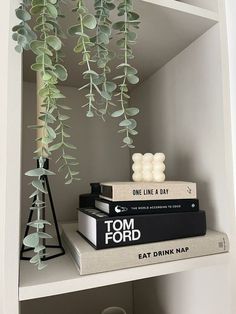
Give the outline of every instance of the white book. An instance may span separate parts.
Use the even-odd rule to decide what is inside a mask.
[[[79,269],[81,275],[85,275],[89,274],[109,271],[146,265],[203,256],[224,253],[229,251],[229,243],[227,234],[211,230],[208,230],[205,236],[201,236],[181,239],[158,242],[146,244],[135,245],[127,247],[122,247],[100,250],[95,249],[84,239],[77,232],[77,223],[68,223],[62,225],[62,238],[67,250],[70,252],[75,262]]]

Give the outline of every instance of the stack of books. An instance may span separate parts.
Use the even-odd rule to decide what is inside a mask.
[[[79,208],[78,213],[78,224],[63,224],[63,239],[82,275],[87,274],[168,261],[212,254],[221,253],[228,251],[228,240],[225,234],[214,231],[206,231],[206,221],[205,212],[199,209],[199,205],[195,183],[178,181],[161,183],[119,182],[101,183],[101,195],[95,202],[95,208]]]

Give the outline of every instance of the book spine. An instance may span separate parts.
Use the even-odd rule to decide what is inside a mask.
[[[179,200],[164,200],[135,202],[118,202],[108,203],[105,205],[109,206],[108,212],[104,209],[103,204],[100,200],[95,202],[95,206],[96,208],[109,214],[110,217],[119,216],[146,214],[167,213],[187,212],[198,211],[199,209],[199,201],[196,199],[183,199]]]
[[[101,249],[148,243],[195,236],[204,235],[206,232],[206,220],[204,211],[200,211],[196,212],[176,213],[131,216],[113,217],[97,220],[97,241],[96,249]]]
[[[110,190],[109,187],[101,186],[101,193],[100,197],[114,201],[132,201],[155,200],[161,200],[180,199],[184,199],[197,198],[196,185],[195,183],[177,183],[179,184],[165,182],[158,185],[153,184],[137,185],[135,187],[131,184],[132,185],[122,185],[112,186]],[[111,191],[113,192],[106,192]]]
[[[214,234],[203,236],[183,239],[165,242],[162,242],[145,245],[129,247],[129,249],[124,252],[124,248],[118,248],[115,250],[95,251],[94,259],[93,257],[88,258],[85,256],[79,261],[81,270],[80,274],[84,275],[115,270],[141,266],[173,261],[216,254],[224,253],[229,251],[229,243],[227,235],[220,233],[212,233]]]

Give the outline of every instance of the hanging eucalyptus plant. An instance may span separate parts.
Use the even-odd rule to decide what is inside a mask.
[[[129,60],[134,58],[132,50],[131,45],[135,44],[136,38],[136,33],[133,31],[139,27],[139,15],[133,11],[133,4],[132,0],[124,0],[119,2],[118,9],[118,15],[123,18],[123,19],[113,24],[113,29],[117,31],[120,38],[117,42],[117,46],[121,49],[121,58],[123,58],[123,63],[119,64],[117,68],[122,74],[113,79],[120,81],[119,88],[119,92],[115,96],[119,97],[120,109],[112,113],[112,117],[121,117],[124,119],[118,124],[121,128],[120,132],[125,134],[125,137],[123,139],[124,147],[134,148],[132,138],[129,136],[133,135],[137,135],[137,131],[135,129],[137,124],[134,118],[129,118],[139,114],[139,109],[135,107],[128,108],[128,103],[130,98],[129,93],[128,83],[132,84],[136,84],[140,81],[137,75],[138,71],[134,67],[130,65]]]
[[[76,147],[68,142],[69,135],[67,130],[70,126],[66,123],[69,117],[61,111],[69,110],[69,107],[58,103],[60,99],[65,98],[58,87],[58,81],[63,81],[67,79],[67,72],[64,66],[60,63],[62,56],[61,50],[62,43],[60,38],[63,34],[57,20],[60,16],[59,1],[51,0],[32,0],[30,3],[24,0],[16,11],[16,15],[21,21],[19,25],[13,27],[13,39],[17,41],[16,51],[21,52],[23,49],[32,51],[35,55],[35,63],[31,65],[32,70],[37,72],[40,77],[41,85],[38,93],[41,98],[41,110],[38,118],[41,124],[30,126],[34,129],[40,130],[40,135],[36,140],[39,146],[35,152],[38,162],[38,168],[28,171],[26,175],[34,178],[31,183],[34,191],[30,196],[33,200],[33,204],[30,210],[37,210],[37,219],[29,224],[29,226],[35,228],[35,232],[28,235],[23,241],[24,245],[33,249],[35,253],[30,262],[36,264],[39,270],[44,268],[47,265],[41,260],[45,255],[45,247],[42,243],[44,238],[51,238],[51,236],[44,231],[46,225],[51,224],[42,218],[42,213],[45,208],[45,203],[43,195],[48,194],[44,186],[43,175],[54,175],[54,173],[45,168],[45,159],[50,157],[52,151],[60,149],[61,153],[57,161],[61,163],[59,171],[66,170],[65,174],[66,184],[70,184],[74,180],[78,180],[78,171],[72,170],[72,167],[77,166],[76,158],[66,152],[67,149],[76,149]],[[32,31],[27,22],[31,19],[31,15],[35,15],[35,20],[34,31]],[[30,6],[30,11],[27,10]]]
[[[56,163],[60,164],[57,171],[65,173],[65,183],[69,184],[78,179],[78,170],[74,169],[78,164],[76,159],[69,151],[77,148],[67,141],[70,137],[68,121],[70,117],[68,113],[71,108],[59,102],[65,97],[57,84],[61,81],[66,81],[68,74],[63,64],[63,44],[61,39],[65,37],[60,26],[60,19],[63,15],[60,8],[61,0],[22,0],[16,11],[16,15],[20,21],[18,25],[13,27],[13,38],[16,42],[16,51],[21,53],[25,50],[31,50],[35,56],[35,61],[30,68],[36,72],[40,82],[37,92],[40,98],[41,109],[38,117],[39,123],[30,127],[38,131],[39,135],[36,139],[37,147],[34,158],[38,160],[38,168],[27,171],[26,175],[33,178],[31,184],[34,190],[30,197],[34,201],[30,209],[37,212],[37,219],[28,225],[36,230],[23,240],[24,245],[33,249],[35,254],[29,261],[37,266],[40,271],[47,265],[41,260],[45,255],[44,239],[52,237],[45,232],[45,226],[50,224],[44,217],[46,189],[44,185],[43,175],[55,175],[46,168],[46,161],[55,150],[61,151]],[[79,64],[84,68],[83,75],[85,84],[78,89],[86,91],[86,103],[81,106],[87,109],[86,116],[90,118],[96,115],[103,118],[109,113],[113,117],[122,117],[119,132],[124,133],[123,147],[134,148],[131,136],[137,134],[136,127],[137,123],[133,117],[140,111],[136,108],[128,106],[130,97],[128,84],[137,84],[139,80],[136,69],[129,63],[134,57],[131,47],[136,41],[136,30],[139,25],[139,15],[133,11],[133,0],[126,0],[118,1],[118,21],[112,21],[110,12],[116,8],[112,0],[94,0],[94,13],[90,12],[84,0],[77,0],[73,11],[77,18],[77,24],[69,27],[68,31],[70,35],[79,37],[73,51],[83,57]],[[113,79],[111,62],[116,56],[123,61],[115,68],[122,73]],[[112,32],[116,32],[115,36],[120,38],[116,41],[120,52],[116,53],[111,49]],[[115,106],[117,102],[120,108],[112,113],[109,108]]]

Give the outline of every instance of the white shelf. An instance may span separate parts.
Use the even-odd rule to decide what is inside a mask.
[[[218,13],[173,0],[135,0],[135,10],[141,14],[141,24],[137,44],[133,47],[135,55],[134,65],[137,67],[142,82],[188,46],[195,40],[219,21]],[[69,72],[69,78],[64,84],[77,87],[82,84],[81,69],[78,65],[78,56],[72,51],[75,44],[75,39],[71,38],[65,42],[65,56],[66,54],[65,64]],[[24,64],[24,79],[27,81],[35,81],[35,74],[30,70],[30,66],[35,58],[29,53],[25,53]],[[71,12],[72,7],[68,4],[65,8],[65,14],[67,18],[64,21],[64,29],[68,29],[68,20],[71,26],[76,22],[75,17]]]
[[[230,253],[224,253],[222,254],[214,255],[177,261],[132,268],[109,272],[84,276],[80,276],[74,264],[69,255],[64,256],[48,262],[48,267],[40,272],[34,266],[29,264],[27,261],[21,262],[19,297],[20,301],[44,297],[89,289],[126,282],[168,274],[174,273],[205,267],[228,263]]]

